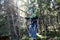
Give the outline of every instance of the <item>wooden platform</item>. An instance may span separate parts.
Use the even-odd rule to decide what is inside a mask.
[[[1,38],[0,36],[0,40],[9,40],[9,37],[7,36],[2,36]]]

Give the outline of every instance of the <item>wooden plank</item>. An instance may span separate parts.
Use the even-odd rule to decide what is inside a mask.
[[[7,36],[2,36],[4,37],[0,37],[0,40],[9,40],[9,37]]]

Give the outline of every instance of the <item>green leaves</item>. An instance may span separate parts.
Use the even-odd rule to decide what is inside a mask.
[[[58,2],[60,2],[60,0],[55,0]]]
[[[0,13],[0,31],[1,35],[5,35],[9,33],[8,25],[7,16],[5,16],[5,14]]]

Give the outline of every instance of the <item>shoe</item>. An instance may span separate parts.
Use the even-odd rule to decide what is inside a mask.
[[[37,39],[32,39],[35,40]]]
[[[29,33],[30,38],[31,36],[31,34]]]

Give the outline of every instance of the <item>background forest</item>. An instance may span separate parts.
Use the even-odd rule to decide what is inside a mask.
[[[37,21],[38,21],[37,35],[36,33],[37,37],[37,40],[60,40],[60,0],[0,0],[0,37],[7,36],[8,36],[10,40],[33,40],[30,36],[29,38],[28,31],[28,27],[27,23],[28,21],[24,18],[29,16],[28,12],[28,8],[29,10],[32,5],[35,5],[33,6],[34,12],[35,13],[36,13],[38,17],[39,17]],[[32,3],[33,2],[35,3]]]

